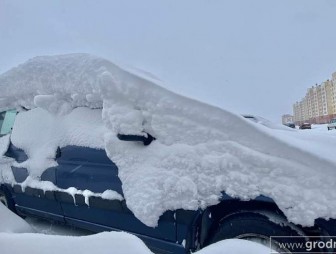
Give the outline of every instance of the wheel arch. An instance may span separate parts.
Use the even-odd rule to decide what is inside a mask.
[[[219,204],[206,208],[203,213],[202,216],[200,228],[200,240],[199,238],[200,246],[202,247],[206,246],[210,238],[216,233],[218,229],[225,219],[231,216],[242,214],[251,213],[257,213],[263,215],[267,217],[271,220],[277,218],[279,223],[283,223],[288,222],[287,218],[283,213],[278,207],[272,199],[262,196],[261,196],[253,200],[248,201],[244,201],[237,199],[223,199]],[[306,230],[299,226],[295,226],[297,231],[301,231],[302,234],[306,234]]]

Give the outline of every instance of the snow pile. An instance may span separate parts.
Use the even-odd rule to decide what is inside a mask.
[[[57,146],[62,147],[69,144],[99,148],[104,147],[109,157],[118,167],[124,195],[127,205],[142,222],[149,226],[156,226],[159,217],[164,211],[178,209],[196,209],[218,203],[223,191],[232,196],[246,200],[254,198],[261,194],[273,198],[282,210],[292,222],[304,225],[312,225],[317,217],[336,217],[336,192],[332,192],[336,176],[336,158],[320,154],[313,143],[306,143],[301,147],[294,143],[300,139],[299,132],[269,129],[226,111],[173,93],[142,77],[137,76],[105,60],[84,54],[74,54],[49,57],[37,57],[0,76],[0,84],[2,91],[0,102],[2,108],[39,108],[19,114],[12,135],[12,143],[25,151],[30,158],[21,167],[28,167],[31,175],[37,177],[48,166],[53,166]],[[145,148],[141,143],[120,141],[116,134],[131,134],[146,135],[147,132],[157,139]],[[290,133],[296,140],[286,139],[286,143],[279,139]],[[326,146],[335,147],[336,143],[333,139]],[[102,108],[101,117],[99,111],[86,109]],[[28,127],[32,134],[26,136]],[[35,130],[37,122],[42,126]]]
[[[10,234],[0,233],[1,254],[5,254],[22,253],[23,250],[26,253],[43,254],[47,253],[54,254],[93,254],[91,253],[100,254],[107,254],[111,253],[116,254],[127,254],[131,253],[144,254],[153,254],[140,239],[133,235],[121,232],[107,232],[88,236],[77,237],[61,236],[38,234]]]
[[[0,202],[0,234],[1,236],[1,232],[10,233],[31,233],[34,231],[33,230],[28,223],[9,210]],[[3,240],[0,237],[0,242]],[[3,245],[0,243],[0,247],[1,246]],[[1,254],[2,252],[2,247],[1,248]]]
[[[266,247],[258,243],[253,242],[245,240],[235,239],[230,239],[221,241],[218,242],[210,245],[195,253],[200,254],[222,254],[226,253],[243,254],[265,254],[276,253],[278,252],[272,250],[272,253],[269,247]]]
[[[10,234],[0,233],[1,254],[7,254],[20,253],[24,250],[25,253],[43,254],[47,253],[54,254],[107,254],[111,253],[116,254],[127,254],[131,253],[144,254],[153,254],[140,239],[130,234],[122,232],[106,232],[88,236],[74,237],[37,234]],[[247,254],[270,254],[270,249],[269,248],[257,243],[236,239],[231,239],[218,242],[207,247],[195,253],[198,254],[220,254],[224,253]]]

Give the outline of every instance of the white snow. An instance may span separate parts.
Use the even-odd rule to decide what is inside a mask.
[[[21,218],[19,217],[8,209],[0,202],[0,235],[2,232],[7,233],[30,233],[34,232],[33,230],[28,223]],[[1,241],[2,243],[1,237],[0,238],[0,243]],[[2,252],[2,247],[1,249],[1,254]],[[1,243],[0,244],[1,247]]]
[[[271,252],[270,248],[257,243],[245,240],[235,239],[230,239],[228,240],[224,240],[208,246],[197,252],[195,253],[200,254],[223,254],[227,253],[240,254],[270,254]],[[278,253],[276,252],[272,250],[272,253]]]
[[[56,254],[103,254],[111,253],[116,254],[127,254],[131,253],[146,254],[153,254],[140,239],[133,235],[122,232],[106,232],[88,236],[75,237],[38,234],[12,234],[0,233],[1,254],[6,254],[21,253],[24,249],[24,253],[45,254],[45,253]]]
[[[32,177],[40,176],[46,168],[58,165],[55,160],[57,147],[61,148],[68,145],[75,145],[100,149],[104,149],[104,134],[106,130],[102,122],[101,115],[101,110],[92,110],[82,107],[73,110],[64,116],[54,115],[43,109],[39,108],[18,114],[16,118],[11,138],[12,143],[16,146],[23,149],[28,156],[28,160],[20,164],[16,164],[17,167],[26,167]]]
[[[182,208],[194,210],[218,203],[222,190],[232,196],[246,200],[254,198],[261,194],[273,198],[289,220],[295,223],[310,226],[316,218],[336,218],[336,192],[331,191],[334,187],[336,176],[335,166],[336,158],[332,153],[336,143],[336,139],[323,136],[311,135],[307,132],[277,128],[268,128],[226,111],[173,93],[144,78],[122,69],[106,60],[85,54],[67,55],[35,58],[0,76],[1,95],[0,108],[24,107],[32,110],[20,113],[17,117],[11,139],[14,145],[24,150],[30,158],[20,166],[27,167],[32,177],[37,178],[45,168],[53,165],[57,146],[63,147],[70,144],[105,149],[109,157],[118,167],[124,195],[127,205],[142,222],[149,226],[156,226],[160,215],[165,211]],[[121,141],[115,136],[119,133],[145,135],[146,131],[157,139],[146,147],[139,143]]]
[[[10,141],[10,135],[6,135],[2,137],[0,137],[0,157],[2,157],[6,152],[8,148]]]

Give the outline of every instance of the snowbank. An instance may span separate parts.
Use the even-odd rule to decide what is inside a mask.
[[[18,216],[12,212],[0,202],[0,235],[1,235],[1,232],[10,233],[31,233],[34,231],[33,230],[28,223]],[[2,243],[2,240],[0,236],[0,238],[0,246],[2,246],[1,241]],[[1,249],[1,254],[2,252],[2,248]]]
[[[94,235],[77,237],[47,235],[41,234],[10,234],[0,233],[1,254],[7,254],[20,253],[24,250],[25,253],[43,254],[47,253],[54,254],[107,254],[111,253],[116,254],[128,254],[132,253],[141,254],[153,254],[139,238],[127,233],[119,232],[107,232]],[[207,247],[195,253],[198,254],[221,254],[225,253],[246,254],[270,254],[270,249],[260,244],[248,241],[236,239],[231,239],[218,242]]]
[[[223,240],[204,248],[196,253],[199,254],[223,254],[227,253],[242,254],[270,254],[271,252],[270,248],[257,243],[245,240],[235,239],[230,239],[226,240]],[[272,253],[277,253],[274,251],[272,251]]]
[[[36,109],[20,113],[11,138],[13,144],[25,150],[29,156],[29,160],[21,165],[29,168],[31,175],[37,177],[45,167],[55,165],[53,160],[57,146],[64,146],[68,144],[98,147],[104,147],[108,155],[117,165],[127,205],[142,222],[149,226],[156,226],[159,217],[165,210],[203,208],[217,203],[223,191],[232,196],[246,200],[255,198],[260,194],[273,198],[291,222],[306,225],[312,225],[317,217],[336,218],[336,192],[332,191],[336,177],[335,165],[336,158],[327,156],[319,151],[314,144],[303,141],[302,146],[297,144],[301,139],[297,131],[273,130],[254,123],[224,110],[175,94],[157,85],[151,81],[122,69],[106,60],[85,54],[67,55],[35,58],[0,76],[1,95],[0,108],[16,108]],[[115,137],[118,133],[145,135],[149,133],[157,139],[149,146],[145,147],[141,144],[121,141]],[[26,135],[26,125],[39,122],[46,133],[35,132],[31,135]],[[80,133],[92,134],[99,142],[77,138]],[[327,145],[334,148],[336,143],[333,139]],[[83,122],[84,115],[89,116],[90,121]],[[39,135],[31,145],[32,135]],[[102,110],[100,115],[99,110],[88,110],[80,107]],[[289,132],[293,138],[284,138]],[[22,122],[24,127],[18,126]]]
[[[72,236],[75,234],[81,234],[81,232],[73,232],[72,229],[65,229],[61,228],[51,229],[51,225],[47,226],[48,230],[42,230],[43,234],[33,233],[34,231],[30,225],[24,220],[9,210],[0,202],[0,238],[1,254],[31,253],[38,254],[43,254],[47,253],[54,254],[93,254],[107,254],[111,253],[116,254],[127,254],[131,253],[144,254],[153,254],[140,239],[133,235],[122,232],[107,232],[86,236]],[[247,241],[235,239],[231,239],[218,242],[197,252],[200,254],[214,254],[226,252],[240,254],[247,254],[251,253],[260,254],[269,253],[269,249],[259,244]],[[63,234],[62,236],[54,234]]]
[[[47,253],[54,254],[107,254],[111,253],[116,254],[127,254],[131,253],[144,254],[153,254],[140,239],[131,234],[120,232],[108,232],[87,236],[76,237],[35,234],[10,234],[0,233],[1,254],[26,253],[43,254]]]

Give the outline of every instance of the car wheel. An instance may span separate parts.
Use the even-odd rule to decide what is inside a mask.
[[[8,191],[1,189],[0,192],[0,202],[4,205],[9,209],[14,212],[16,212],[15,207],[15,205],[12,199],[11,199],[9,194]]]
[[[329,126],[328,128],[327,126],[328,132],[330,130]]]
[[[278,221],[278,219],[273,219],[268,216],[254,212],[243,212],[245,213],[234,214],[224,218],[213,235],[208,241],[208,244],[212,244],[221,240],[233,238],[247,240],[259,243],[267,247],[272,246],[272,250],[281,253],[292,253],[305,251],[305,238],[291,238],[294,236],[301,236],[304,234],[300,230],[283,219],[283,221]],[[297,245],[286,245],[289,243],[294,243],[293,239],[297,242],[303,243],[301,247],[297,247]],[[271,236],[290,236],[287,238],[280,237],[271,239]],[[290,250],[290,246],[294,247]]]

